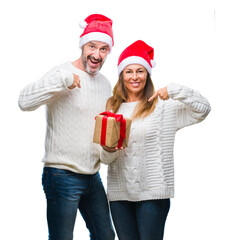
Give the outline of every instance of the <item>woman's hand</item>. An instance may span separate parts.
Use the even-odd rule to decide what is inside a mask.
[[[102,146],[103,149],[108,152],[116,152],[118,150],[122,150],[125,148],[121,147],[121,148],[116,147],[112,147]]]
[[[163,87],[165,88],[162,88],[157,91],[152,95],[154,96],[151,96],[148,100],[148,101],[152,101],[153,100],[157,97],[161,97],[159,98],[163,100],[167,100],[169,99],[168,90],[167,92],[167,87]]]

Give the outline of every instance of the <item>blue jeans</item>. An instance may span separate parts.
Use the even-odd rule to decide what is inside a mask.
[[[110,202],[111,211],[114,224],[119,240],[162,240],[163,238],[165,222],[169,211],[170,205],[170,199],[164,199],[162,200],[153,200],[136,202],[122,201],[114,201]]]
[[[42,182],[47,201],[47,218],[49,233],[49,240],[73,240],[73,233],[78,207],[80,212],[86,223],[86,225],[90,233],[91,240],[114,240],[114,231],[112,226],[107,198],[99,173],[92,175],[77,174],[66,170],[45,167],[43,171]]]

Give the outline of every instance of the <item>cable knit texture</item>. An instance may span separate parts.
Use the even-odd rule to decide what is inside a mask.
[[[97,114],[104,111],[106,102],[111,94],[111,88],[110,84],[104,76],[99,73],[92,77],[89,74],[74,67],[70,61],[54,68],[38,81],[30,84],[22,90],[19,99],[19,105],[22,110],[28,111],[34,110],[45,103],[46,107],[46,112],[47,126],[45,146],[45,154],[43,160],[46,166],[64,169],[83,174],[93,174],[97,172],[100,166],[99,159],[100,146],[92,143],[94,126],[95,121],[94,119]],[[81,88],[77,87],[71,90],[67,88],[73,84],[73,73],[77,74],[81,81]]]
[[[101,151],[101,161],[106,164],[109,164],[108,171],[108,199],[111,201],[123,200],[134,201],[140,201],[154,199],[174,198],[174,173],[173,152],[175,136],[176,131],[186,126],[200,122],[207,116],[210,111],[210,105],[207,99],[202,96],[197,92],[184,86],[171,83],[167,87],[170,99],[166,101],[159,100],[153,113],[143,119],[139,119],[132,121],[129,140],[129,145],[125,150],[121,150],[114,153],[109,153],[104,150]],[[120,107],[118,114],[122,114],[126,117],[131,117],[137,102],[123,103]]]

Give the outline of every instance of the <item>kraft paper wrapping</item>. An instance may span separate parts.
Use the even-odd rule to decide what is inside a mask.
[[[118,144],[120,133],[120,122],[117,122],[115,118],[111,117],[108,117],[107,121],[106,138],[105,145],[108,147],[116,147]],[[105,116],[101,115],[97,115],[96,117],[95,124],[93,140],[94,143],[96,143],[100,144],[102,127],[102,118]],[[122,147],[127,147],[129,138],[131,123],[131,119],[125,118],[126,122],[126,137],[123,141]]]

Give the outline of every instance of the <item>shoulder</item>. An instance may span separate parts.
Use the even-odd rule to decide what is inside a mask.
[[[65,62],[67,63],[60,64],[55,66],[48,71],[47,74],[53,73],[61,71],[69,71],[69,62]]]
[[[72,66],[70,61],[66,62],[56,66],[57,69],[67,71],[72,72],[72,67],[74,66]]]

